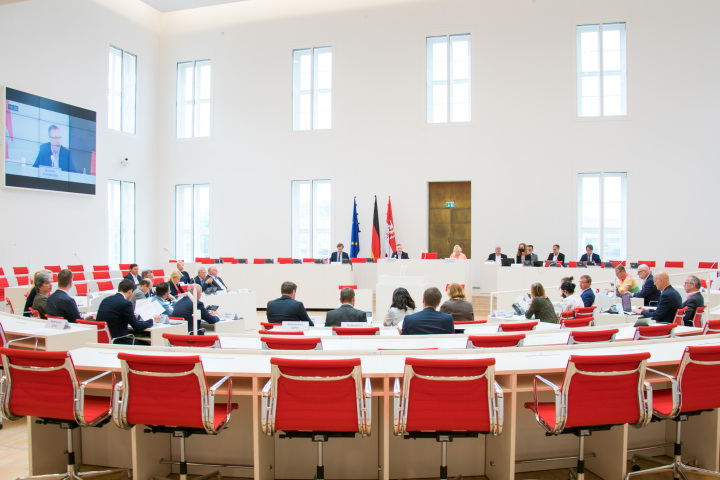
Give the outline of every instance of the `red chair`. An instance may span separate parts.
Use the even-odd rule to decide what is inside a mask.
[[[564,319],[573,319],[575,314],[573,310],[569,311],[561,312],[558,316],[561,327]]]
[[[167,333],[163,333],[162,336],[166,341],[166,346],[173,347],[199,347],[222,348],[219,337],[218,335],[186,335]]]
[[[107,280],[109,281],[101,281],[97,282],[99,292],[100,291],[111,291],[115,290],[112,281]]]
[[[131,272],[128,270],[121,270],[121,272],[120,273],[123,278],[129,274]],[[109,279],[109,275],[108,273],[108,277]]]
[[[121,362],[122,381],[115,386],[113,393],[113,419],[118,426],[125,429],[130,429],[135,425],[146,425],[152,433],[169,433],[175,438],[180,438],[180,480],[187,480],[187,465],[185,439],[192,434],[205,434],[216,435],[226,426],[230,418],[231,410],[237,408],[237,404],[231,404],[232,388],[232,380],[230,376],[225,376],[209,388],[199,355],[183,356],[166,356],[136,355],[122,352],[117,354]],[[227,402],[215,403],[216,391],[227,382]],[[204,479],[214,476],[221,478],[218,471],[200,478]]]
[[[29,311],[31,312],[31,316],[34,318],[41,318],[39,311],[32,308],[33,307],[28,307]],[[50,317],[53,318],[63,318],[61,317]]]
[[[88,290],[88,288],[87,283],[74,283],[75,288],[76,292],[76,296],[87,296]]]
[[[560,328],[577,328],[590,327],[595,325],[593,317],[583,317],[579,318],[567,319],[561,322]]]
[[[289,331],[271,330],[267,330],[261,329],[257,332],[261,335],[303,335],[305,334],[301,331]]]
[[[699,264],[698,268],[701,269],[713,269],[717,270],[718,268],[718,262],[699,262]]]
[[[532,410],[536,414],[536,419],[548,435],[571,433],[579,437],[579,451],[576,476],[572,468],[570,475],[580,480],[584,480],[584,437],[591,435],[593,431],[604,430],[616,425],[631,424],[638,426],[647,425],[651,418],[652,390],[645,380],[646,363],[651,354],[645,352],[636,354],[584,356],[571,354],[563,381],[560,387],[539,375],[535,375],[534,388],[534,402],[525,402],[525,408]],[[553,390],[555,398],[553,402],[539,402],[538,380]]]
[[[16,276],[16,281],[18,286],[25,286],[30,285],[30,277],[28,276]]]
[[[281,326],[281,324],[280,323],[260,322],[261,327],[266,330],[271,330],[275,327],[277,326]]]
[[[703,335],[716,334],[720,334],[720,320],[712,320],[708,319],[703,328]]]
[[[5,275],[4,272],[3,268],[1,266],[0,269],[0,276],[4,276]]]
[[[73,281],[85,281],[85,276],[83,271],[79,272],[73,273]],[[55,273],[54,276],[56,275]]]
[[[29,275],[29,271],[27,267],[13,267],[14,276],[15,275]]]
[[[654,261],[646,261],[640,260],[636,263],[638,263],[638,265],[644,264],[650,268],[654,268],[656,266],[656,262]]]
[[[313,258],[303,258],[302,261],[302,263],[314,263],[315,261],[315,259]]]
[[[351,263],[355,264],[366,263],[367,263],[367,260],[364,258],[351,258]]]
[[[346,336],[350,336],[354,335],[361,336],[368,336],[379,335],[380,327],[332,327],[333,335]]]
[[[571,331],[568,340],[568,345],[589,343],[614,342],[619,329],[615,328],[616,329],[600,330]]]
[[[466,327],[477,326],[487,323],[487,319],[482,319],[478,320],[462,320],[454,321],[454,325],[457,326],[462,326]]]
[[[689,307],[685,307],[677,310],[673,320],[673,324],[680,326],[682,326],[683,322],[684,316],[688,308]]]
[[[9,288],[9,284],[8,281],[6,277],[0,277],[0,301],[5,301],[5,288]]]
[[[678,326],[673,323],[668,324],[661,324],[649,326],[637,326],[633,340],[646,340],[668,338],[674,338],[673,330]]]
[[[301,338],[297,337],[289,337],[287,338],[280,336],[275,337],[271,336],[265,336],[261,337],[262,347],[264,349],[279,350],[322,350],[322,346],[321,339],[317,337],[305,337],[304,334]]]
[[[79,427],[102,426],[110,416],[111,408],[110,397],[84,394],[89,384],[113,372],[107,371],[80,383],[69,352],[63,351],[31,351],[15,349],[0,348],[6,383],[3,389],[2,410],[3,416],[11,420],[18,420],[24,416],[37,417],[42,424],[54,424],[67,431],[67,473],[49,476],[45,475],[24,478],[53,478],[76,480],[84,476],[92,478],[102,474],[123,473],[129,477],[131,473],[126,469],[116,469],[101,471],[77,473],[73,440],[73,430]],[[50,454],[44,450],[44,455]]]
[[[272,263],[272,259],[256,258],[253,259],[253,264],[261,264]]]
[[[271,435],[281,430],[286,438],[309,438],[318,444],[318,460],[315,479],[324,480],[323,444],[333,437],[354,437],[357,433],[364,437],[371,434],[372,393],[370,380],[366,379],[363,393],[361,363],[360,358],[333,360],[307,360],[274,358],[270,358],[271,378],[262,390],[261,428],[264,434]]]
[[[426,253],[422,253],[421,255],[421,259],[438,259],[437,252],[428,252]]]
[[[636,455],[632,457],[633,472],[628,475],[629,478],[647,473],[653,474],[662,471],[672,471],[675,478],[695,478],[695,476],[686,476],[685,473],[692,472],[699,474],[697,478],[720,477],[720,473],[696,467],[690,467],[682,462],[681,422],[686,421],[692,416],[720,408],[720,389],[717,382],[709,380],[720,378],[720,346],[686,346],[675,377],[651,369],[647,370],[670,380],[671,388],[653,390],[652,399],[652,414],[657,419],[668,419],[676,421],[674,453],[674,460],[671,464],[637,472],[637,459],[642,457]]]
[[[499,327],[498,332],[518,332],[531,331],[535,330],[538,324],[538,321],[529,321],[527,322],[520,322],[504,323],[500,323]]]
[[[701,284],[701,287],[706,289],[709,290],[710,290],[713,282],[712,280],[706,280],[702,279],[700,280]]]
[[[684,262],[682,261],[666,261],[665,264],[665,268],[684,268]]]
[[[575,316],[576,319],[587,318],[594,318],[594,311],[598,307],[595,305],[588,307],[579,307],[574,310]]]
[[[157,286],[159,283],[163,283],[165,281],[163,277],[159,276],[155,276],[155,277],[153,280],[153,286]]]
[[[109,265],[93,265],[93,272],[102,271],[109,271]]]
[[[68,270],[69,270],[74,273],[79,272],[84,272],[84,268],[83,265],[68,265]]]
[[[451,284],[447,283],[446,286],[445,291],[447,292],[449,289],[449,285]],[[465,284],[461,284],[461,286],[464,290],[465,288]]]
[[[350,288],[354,290],[357,290],[357,285],[340,285],[339,284],[338,289],[341,290],[345,288]]]
[[[441,443],[440,479],[448,479],[447,444],[455,438],[473,438],[483,434],[501,435],[503,422],[503,391],[494,378],[495,358],[467,359],[432,359],[406,358],[402,388],[399,379],[395,380],[394,388],[393,417],[394,434],[407,439],[432,438]],[[458,415],[456,405],[463,405],[463,413]]]
[[[701,307],[697,307],[692,322],[693,322],[693,326],[697,328],[702,328],[702,316],[707,307],[708,306],[705,306]]]
[[[106,322],[102,321],[86,320],[80,319],[76,319],[76,323],[84,325],[95,326],[97,329],[97,334],[98,338],[97,342],[103,344],[114,344],[117,339],[124,338],[129,338],[134,340],[134,334],[129,334],[113,339],[110,334],[109,329]]]
[[[54,273],[59,273],[61,269],[61,266],[59,265],[55,265],[47,266],[47,265],[43,267],[47,270],[49,270]]]
[[[14,343],[28,340],[33,341],[34,339],[34,346],[33,350],[37,350],[38,345],[39,337],[35,336],[22,337],[9,340],[8,341],[7,336],[1,324],[0,325],[0,347],[8,348]],[[24,344],[19,347],[23,348],[27,348],[28,344]],[[0,420],[0,429],[2,424]]]
[[[220,259],[223,263],[232,264],[237,264],[237,259],[234,257],[220,257]]]
[[[571,268],[577,268],[577,262],[575,261],[571,261],[569,262],[568,263],[568,267]]]
[[[129,271],[131,263],[120,263],[119,265],[119,269],[122,270],[127,270]]]
[[[613,265],[614,269],[615,268],[619,265],[626,266],[626,261],[621,261],[613,260],[609,262]]]
[[[109,271],[94,271],[93,274],[93,279],[96,280],[107,280],[111,279]]]
[[[276,260],[279,261],[276,263],[281,264],[293,264],[293,259],[289,257],[280,257]]]
[[[467,349],[486,348],[523,347],[525,336],[524,332],[519,334],[497,335],[472,335],[468,336],[468,340],[466,346]]]

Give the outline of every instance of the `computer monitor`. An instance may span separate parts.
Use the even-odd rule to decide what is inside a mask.
[[[577,262],[577,267],[580,268],[586,268],[588,264],[593,262],[579,261],[581,262]]]
[[[637,262],[631,262],[630,264],[630,268],[633,269],[637,269],[639,265]]]
[[[502,258],[501,261],[502,266],[510,266],[514,264],[515,263],[515,259],[513,258]]]
[[[247,264],[247,259],[239,259],[241,258],[237,259],[237,263],[240,264]]]
[[[533,266],[536,267],[543,267],[544,263],[544,261],[538,260],[534,261],[533,262]]]

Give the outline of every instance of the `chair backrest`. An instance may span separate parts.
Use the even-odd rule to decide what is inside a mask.
[[[266,330],[272,330],[275,326],[279,326],[282,324],[276,323],[264,322],[260,322],[261,327]]]
[[[109,271],[94,271],[93,274],[93,279],[98,280],[107,280],[111,279]]]
[[[153,272],[153,276],[157,278],[157,277],[164,278],[165,274],[163,269],[153,269],[152,272]]]
[[[448,292],[450,284],[451,283],[447,283],[446,285],[445,292]],[[465,288],[465,284],[461,284],[461,286],[464,290]]]
[[[351,263],[355,264],[364,263],[362,264],[367,263],[367,260],[365,258],[351,258]]]
[[[3,268],[1,266],[0,269],[0,276],[4,276],[5,275],[4,272]]]
[[[379,335],[380,328],[378,327],[333,327],[333,335],[349,336],[354,335],[362,335],[366,336]]]
[[[220,259],[223,263],[232,264],[237,264],[237,259],[234,257],[219,257]]]
[[[615,268],[620,265],[625,266],[626,266],[626,261],[622,261],[612,260],[610,262]]]
[[[644,384],[646,363],[651,354],[645,352],[639,353],[616,355],[571,355],[567,367],[561,388],[562,403],[567,406],[565,410],[561,410],[560,417],[555,419],[556,424],[554,431],[559,432],[566,428],[629,424],[642,425],[649,421],[650,413],[646,410]]]
[[[85,277],[84,272],[80,271],[81,272],[73,272],[73,281],[85,281]]]
[[[496,395],[494,373],[495,358],[467,359],[426,359],[407,357],[405,363],[401,399],[395,398],[396,402],[401,401],[400,416],[396,419],[394,427],[396,434],[421,431],[452,431],[485,432],[497,435],[501,433],[503,411],[502,396]],[[460,416],[453,405],[463,405],[463,412]],[[398,408],[397,402],[395,408],[396,412]]]
[[[436,259],[438,258],[437,253],[438,252],[427,252],[421,254],[421,259]]]
[[[5,299],[5,288],[9,287],[9,283],[6,277],[0,277],[0,301],[4,301]]]
[[[720,346],[714,345],[710,346],[686,346],[676,376],[679,392],[679,413],[716,409],[720,407],[720,383],[715,380],[720,377]]]
[[[577,319],[578,315],[582,315],[593,314],[595,309],[597,309],[597,305],[593,305],[589,307],[579,307],[574,310],[575,316]]]
[[[718,269],[718,262],[699,262],[699,264],[698,268],[701,269]]]
[[[571,331],[568,340],[568,345],[588,343],[614,342],[619,329],[615,328],[614,329],[600,330],[593,330]]]
[[[467,349],[482,348],[492,348],[515,347],[522,347],[524,343],[525,335],[523,332],[518,334],[498,335],[472,335],[468,336],[468,340],[466,346]]]
[[[707,306],[703,306],[701,307],[697,307],[697,308],[694,315],[692,320],[693,326],[694,327],[698,328],[702,328],[702,316],[706,310]]]
[[[131,263],[120,263],[119,265],[119,269],[122,270],[127,270],[129,271]]]
[[[261,329],[257,332],[261,335],[295,335],[295,336],[299,335],[303,335],[305,334],[301,331],[281,331],[276,329],[268,330]]]
[[[120,273],[123,278],[127,275],[130,274],[130,270],[128,269],[121,269]],[[108,274],[108,278],[110,278],[109,276]]]
[[[97,330],[98,343],[108,344],[112,343],[112,339],[106,322],[89,320],[78,319],[75,321],[79,324],[95,326]]]
[[[21,349],[0,348],[0,354],[8,383],[2,403],[3,414],[6,418],[15,419],[26,416],[74,421],[82,421],[75,413],[75,398],[78,393],[79,383],[70,354],[66,351],[32,351]],[[107,406],[107,414],[110,410],[109,400]]]
[[[512,332],[531,331],[535,330],[537,325],[538,325],[538,321],[530,321],[526,322],[520,322],[504,323],[500,323],[498,330],[498,332]]]
[[[290,257],[280,257],[277,259],[277,263],[280,264],[293,264],[293,259]]]
[[[118,426],[127,429],[134,425],[167,426],[204,429],[207,433],[214,434],[224,427],[228,417],[222,422],[215,421],[214,416],[216,410],[210,397],[200,355],[180,356],[165,356],[137,355],[121,352],[117,356],[121,360],[122,384],[116,387],[116,395],[121,394],[121,402],[114,401],[113,418]]]
[[[315,259],[313,258],[303,258],[302,261],[302,263],[314,263],[315,261]]]
[[[15,275],[29,275],[29,272],[28,267],[13,267],[14,276]]]
[[[264,258],[254,258],[253,260],[253,264],[265,264],[266,262]]]
[[[307,337],[303,335],[302,337],[268,336],[261,337],[262,349],[283,350],[322,350],[322,346],[321,339],[317,337]]]
[[[701,283],[701,287],[706,289],[709,290],[710,290],[713,282],[713,280],[709,280],[701,279],[700,281]]]
[[[98,281],[97,283],[99,291],[111,291],[115,289],[112,282],[113,281],[107,280],[103,281]]]
[[[356,285],[340,285],[339,284],[338,289],[341,290],[345,288],[349,288],[355,290],[357,290],[358,286]]]
[[[488,323],[486,319],[481,319],[479,320],[461,320],[455,321],[453,322],[455,326],[463,326],[468,327],[473,326],[477,326]]]
[[[109,271],[109,265],[93,265],[93,272],[102,271]]]
[[[714,320],[708,319],[705,323],[703,327],[703,335],[714,334],[720,334],[720,319]]]
[[[68,265],[67,268],[74,273],[79,272],[84,272],[84,266],[82,265]]]
[[[77,296],[87,296],[87,283],[72,283],[75,287]]]
[[[665,268],[684,268],[684,262],[682,261],[666,261],[665,264]]]
[[[271,411],[264,409],[261,424],[263,432],[288,431],[351,432],[366,435],[370,433],[371,427],[370,405],[365,404],[361,374],[361,362],[359,358],[331,360],[286,359],[273,357],[270,361],[271,367],[271,378],[263,391],[263,404],[269,403]]]
[[[59,273],[61,269],[61,266],[59,265],[47,265],[43,267],[47,270],[49,270],[54,273]]]
[[[31,313],[32,317],[36,318],[40,318],[40,316],[39,311],[32,308],[33,307],[28,307],[28,308]]]
[[[637,326],[633,340],[661,339],[662,338],[674,338],[673,330],[678,326],[673,323],[668,324],[662,324],[647,326]]]
[[[30,277],[27,275],[23,275],[19,276],[16,276],[16,281],[18,286],[25,286],[30,284]]]
[[[589,316],[583,316],[579,318],[576,318],[561,320],[561,328],[581,328],[585,327],[594,326],[594,317],[587,315]]]
[[[638,263],[638,265],[644,264],[650,268],[654,268],[656,265],[656,261],[639,260],[637,263]]]
[[[576,268],[577,266],[577,262],[575,261],[572,261],[568,262],[568,267],[571,268]]]
[[[684,325],[683,324],[683,319],[688,307],[684,307],[677,310],[673,320],[673,324],[680,326]]]
[[[166,346],[177,347],[202,347],[221,348],[220,340],[218,335],[186,335],[167,333],[163,333],[162,336],[166,341]]]

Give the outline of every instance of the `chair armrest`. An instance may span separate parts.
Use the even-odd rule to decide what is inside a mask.
[[[111,340],[111,344],[115,344],[115,341],[118,339],[125,338],[129,338],[133,339],[133,344],[135,338],[134,334],[128,334],[118,337],[112,338]]]
[[[272,380],[268,380],[262,390],[261,421],[262,432],[268,435],[272,435],[273,433],[274,422],[269,422],[272,415],[271,396]]]
[[[89,425],[84,418],[84,400],[86,387],[91,383],[109,374],[112,374],[112,384],[114,384],[114,373],[111,371],[106,371],[80,383],[75,396],[74,403],[75,415],[80,424],[84,426]],[[112,399],[110,399],[111,403]]]
[[[401,396],[400,382],[399,378],[396,378],[394,383],[393,394],[393,431],[395,435],[400,435],[400,417],[402,409],[401,404],[402,399]]]
[[[651,385],[648,381],[644,381],[641,402],[641,407],[645,407],[643,412],[644,416],[635,426],[643,427],[649,424],[653,416],[653,394]],[[672,415],[675,416],[675,409],[679,407],[679,403],[676,403],[675,388],[673,389],[673,410]]]
[[[672,401],[673,401],[671,413],[667,418],[675,417],[679,411],[680,407],[680,395],[677,380],[677,378],[654,369],[646,367],[646,370],[655,374],[666,378],[671,384],[671,389]],[[650,390],[650,406],[648,411],[651,418],[653,414],[652,403],[652,387],[644,387],[644,391]]]
[[[370,379],[366,377],[365,381],[364,398],[363,405],[364,403],[365,429],[365,434],[369,436],[371,434],[372,418],[372,389]]]
[[[496,380],[494,383],[494,410],[495,424],[493,434],[496,436],[502,433],[504,414],[504,393],[502,388]]]
[[[221,387],[226,382],[228,382],[228,387],[227,404],[226,417],[229,417],[231,410],[232,382],[231,376],[228,375],[219,380],[208,390],[207,399],[205,407],[206,415],[205,413],[206,421],[206,432],[213,434],[219,433],[218,432],[215,427],[214,420],[214,413],[215,397],[217,389]]]
[[[38,343],[39,339],[39,337],[35,337],[30,336],[26,337],[18,338],[7,341],[7,345],[5,345],[9,348],[12,343],[21,341],[23,340],[34,339],[34,350],[37,350]]]
[[[534,393],[534,403],[536,416],[540,424],[547,430],[552,433],[558,433],[563,430],[566,419],[562,412],[564,405],[563,405],[561,392],[559,387],[552,382],[539,375],[536,375],[534,381],[533,387]],[[538,379],[553,389],[554,397],[556,419],[554,428],[551,428],[540,420],[538,404],[538,389],[537,391]]]
[[[112,395],[112,417],[115,424],[119,427],[128,430],[131,428],[124,417],[124,399],[122,398],[123,388],[123,381],[116,383]]]

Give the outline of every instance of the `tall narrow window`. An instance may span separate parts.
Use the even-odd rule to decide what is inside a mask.
[[[186,185],[176,185],[176,241],[175,258],[193,262],[195,257],[209,257],[210,217],[210,186],[206,184]]]
[[[135,183],[116,180],[108,180],[108,244],[109,264],[114,265],[135,261]]]
[[[577,27],[578,113],[579,117],[610,116],[627,115],[626,33],[626,23],[609,23],[607,24],[582,25]]]
[[[108,97],[108,128],[132,134],[136,132],[136,117],[137,59],[135,55],[110,45],[109,50]]]
[[[470,46],[470,34],[428,37],[426,42],[427,68],[427,123],[467,122],[471,120],[471,102],[470,81],[471,77]]]
[[[296,258],[324,258],[330,255],[331,251],[332,190],[330,180],[298,180],[291,183],[291,219],[292,225],[291,230],[292,256]]]
[[[579,254],[585,253],[585,246],[591,244],[603,260],[626,260],[627,247],[627,173],[623,172],[614,173],[588,173],[578,174],[578,246]]]
[[[177,63],[177,138],[206,137],[210,135],[211,111],[211,60],[200,60]]]
[[[293,130],[330,129],[332,124],[332,47],[318,47],[314,48],[293,50]]]

